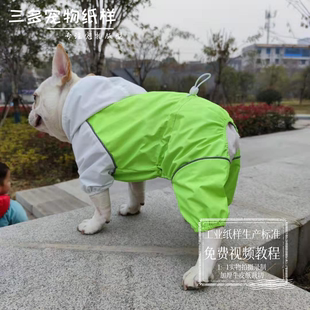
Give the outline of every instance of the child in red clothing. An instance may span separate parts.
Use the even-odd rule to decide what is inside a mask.
[[[29,220],[28,219],[26,213],[21,205],[17,201],[10,199],[8,193],[11,187],[10,174],[9,167],[5,164],[0,162],[0,227],[2,227],[15,224]]]

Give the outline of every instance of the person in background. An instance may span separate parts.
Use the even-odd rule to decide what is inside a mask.
[[[16,201],[11,199],[8,193],[11,187],[10,172],[9,167],[5,164],[0,162],[0,227],[4,227],[6,226],[15,224],[29,220],[28,219],[27,214],[21,205]]]

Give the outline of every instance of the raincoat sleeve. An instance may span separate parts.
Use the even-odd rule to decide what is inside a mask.
[[[81,186],[84,191],[91,196],[99,193],[111,187],[114,181],[113,175],[116,168],[113,158],[93,130],[90,124],[86,121],[81,126],[74,135],[72,142],[73,151],[78,168],[78,172],[80,177]]]

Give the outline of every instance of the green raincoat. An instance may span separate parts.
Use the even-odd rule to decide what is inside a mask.
[[[229,123],[234,124],[228,113],[218,105],[192,94],[169,92],[141,92],[140,94],[132,95],[112,103],[90,116],[73,132],[66,132],[72,142],[73,148],[79,169],[83,189],[90,194],[94,194],[111,186],[114,180],[130,182],[139,182],[159,177],[171,180],[181,213],[186,220],[197,233],[199,229],[199,221],[204,218],[221,218],[218,222],[203,223],[202,232],[221,226],[225,226],[229,213],[229,206],[232,202],[237,182],[240,165],[240,151],[238,150],[233,159],[230,158],[226,133],[226,128]]]

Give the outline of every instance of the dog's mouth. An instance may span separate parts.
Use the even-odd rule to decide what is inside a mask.
[[[36,122],[35,123],[35,127],[37,127],[41,125],[42,123],[42,117],[39,115],[37,115]]]

